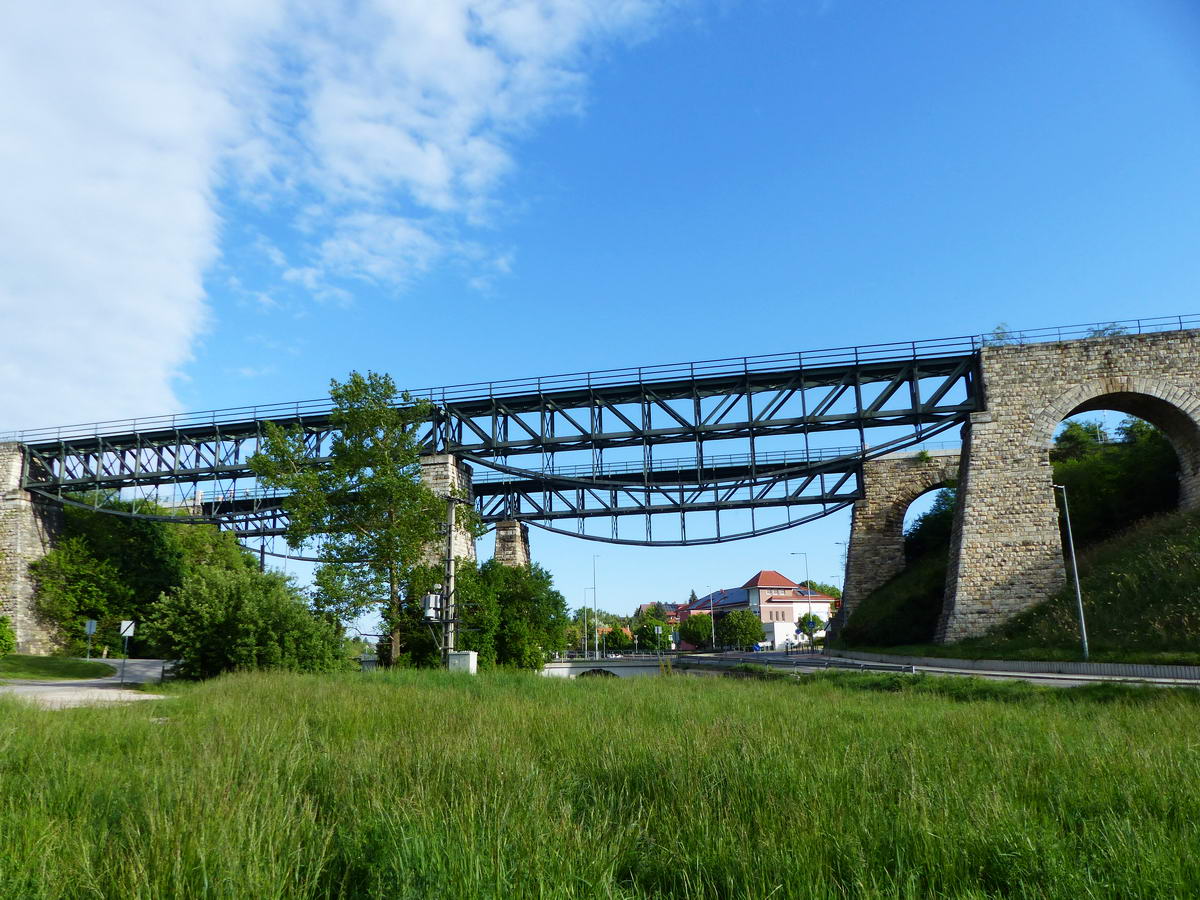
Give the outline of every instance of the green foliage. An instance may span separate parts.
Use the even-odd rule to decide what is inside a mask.
[[[930,552],[911,562],[902,572],[873,592],[855,607],[838,637],[839,642],[849,646],[887,647],[896,644],[912,644],[932,640],[941,611],[947,565],[945,550]]]
[[[906,559],[913,561],[933,552],[944,554],[949,546],[956,503],[956,490],[949,488],[937,490],[930,508],[916,519],[905,533],[904,543]]]
[[[644,615],[635,629],[638,639],[638,649],[650,652],[657,652],[670,650],[672,628],[665,620],[665,618],[657,619]]]
[[[840,588],[832,584],[819,582],[814,580],[807,582],[801,582],[802,586],[807,586],[810,590],[822,593],[837,600],[841,598],[842,593]]]
[[[249,669],[284,669],[298,671],[330,671],[345,665],[340,627],[328,618],[314,613],[285,577],[277,573],[260,573],[251,569],[233,570],[205,567],[189,575],[181,586],[165,594],[152,607],[145,627],[150,639],[170,658],[178,659],[177,674],[185,678],[207,678],[229,671]]]
[[[130,503],[110,501],[100,511],[66,505],[63,535],[51,551],[31,567],[36,586],[35,605],[40,616],[53,625],[59,648],[68,655],[83,655],[88,644],[83,624],[90,618],[99,622],[93,645],[98,650],[106,645],[112,653],[120,653],[124,644],[118,633],[120,619],[145,622],[150,608],[162,592],[177,588],[190,573],[207,566],[233,570],[254,568],[256,564],[232,533],[222,532],[213,526],[131,518],[112,513],[133,511]],[[159,652],[140,629],[130,644],[131,654]],[[168,516],[173,511],[141,501],[136,510],[146,514]]]
[[[756,645],[764,639],[763,625],[757,613],[748,609],[739,609],[718,618],[716,626],[718,646],[741,648],[742,649]]]
[[[679,630],[681,639],[691,645],[698,648],[711,648],[713,641],[713,620],[710,614],[691,614],[680,623]]]
[[[479,667],[486,669],[496,665],[539,670],[547,658],[567,648],[567,613],[565,599],[553,586],[552,576],[542,566],[509,567],[490,559],[480,567],[461,559],[456,570],[456,602],[460,623],[457,648],[479,652]],[[395,664],[402,666],[434,667],[440,665],[440,624],[433,623],[437,638],[423,615],[421,600],[443,577],[439,568],[424,566],[413,569],[404,585],[404,599],[394,620],[385,610],[385,625],[396,638],[400,653]],[[381,659],[386,659],[391,646],[380,646]]]
[[[816,644],[816,633],[823,630],[826,623],[824,619],[815,613],[804,613],[796,622],[796,630],[807,637],[810,645]]]
[[[1080,559],[1081,584],[1090,645],[1098,652],[1142,652],[1181,651],[1200,652],[1200,528],[1200,512],[1168,515],[1148,520],[1089,549]],[[1078,652],[1079,632],[1073,585],[1068,583],[1052,598],[1020,614],[980,642],[1000,646],[1013,643]]]
[[[326,460],[317,461],[301,429],[286,430],[268,422],[261,451],[250,459],[250,466],[266,486],[289,491],[284,504],[289,516],[287,541],[294,549],[321,535],[320,564],[314,576],[317,606],[346,620],[375,607],[383,608],[387,621],[397,628],[412,615],[403,611],[404,587],[423,560],[425,548],[439,540],[446,515],[446,503],[421,482],[416,428],[430,416],[429,405],[400,394],[387,374],[351,372],[347,382],[331,381],[331,426],[335,429]],[[393,633],[390,657],[398,657],[402,651],[400,631]]]
[[[634,650],[634,643],[632,637],[626,633],[622,625],[612,625],[602,638],[602,647],[610,653],[625,653]]]
[[[1055,482],[1066,487],[1069,499],[1072,525],[1077,546],[1084,546],[1118,532],[1140,519],[1175,509],[1178,501],[1178,461],[1173,448],[1161,432],[1141,420],[1126,419],[1118,429],[1118,441],[1105,444],[1095,443],[1083,455],[1072,455],[1053,460]],[[1072,438],[1069,448],[1072,453],[1078,449],[1078,442]],[[1073,422],[1061,434],[1067,435]]]
[[[0,658],[13,653],[16,647],[16,636],[10,620],[7,616],[0,616]]]
[[[58,645],[68,655],[83,655],[87,644],[85,621],[93,618],[99,623],[93,644],[98,648],[106,645],[115,649],[120,648],[119,621],[141,611],[117,564],[111,560],[97,558],[85,536],[78,535],[62,538],[50,553],[30,567],[36,582],[35,606],[40,617],[54,624]]]

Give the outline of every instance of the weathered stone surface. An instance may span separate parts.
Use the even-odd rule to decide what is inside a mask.
[[[496,524],[494,558],[497,562],[507,566],[516,567],[528,566],[531,562],[528,525],[518,521],[501,521]]]
[[[34,607],[34,589],[28,566],[46,555],[62,526],[61,508],[38,499],[20,488],[24,458],[19,445],[14,443],[0,444],[0,614],[10,618],[16,634],[18,653],[49,653],[53,648],[50,629],[36,614]]]
[[[438,497],[445,497],[451,494],[469,501],[473,501],[472,470],[454,456],[443,454],[421,457],[421,479]],[[452,541],[453,556],[457,559],[467,559],[473,561],[477,558],[474,538],[469,532],[461,528],[456,528]],[[445,541],[441,540],[437,546],[430,546],[427,556],[427,565],[444,565],[446,553]]]
[[[898,454],[867,461],[863,467],[863,499],[854,503],[842,600],[842,619],[848,616],[862,599],[904,569],[903,525],[905,513],[914,500],[931,490],[955,482],[958,478],[960,453],[955,450],[924,454],[916,453]]]
[[[983,350],[982,369],[987,412],[975,415],[966,431],[944,611],[938,629],[938,640],[953,641],[982,633],[1052,594],[1063,583],[1065,572],[1048,453],[1057,424],[1070,415],[1097,409],[1111,409],[1141,417],[1162,429],[1175,448],[1181,463],[1181,503],[1186,509],[1200,505],[1200,331],[1186,331],[1141,335],[1125,335],[1055,343],[987,347]]]

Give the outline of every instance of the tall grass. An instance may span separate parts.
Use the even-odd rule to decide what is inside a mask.
[[[366,676],[240,675],[178,689],[178,697],[117,708],[41,712],[8,700],[0,707],[0,886],[11,897],[440,897],[709,897],[713,898],[930,896],[1127,897],[1176,896],[1200,893],[1200,757],[1200,703],[1189,693],[1123,693],[1103,698],[1019,689],[994,696],[970,683],[888,677],[817,678],[805,683],[685,678],[568,681],[502,673],[467,679],[434,672]]]

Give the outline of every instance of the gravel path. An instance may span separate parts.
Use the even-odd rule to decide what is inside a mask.
[[[157,699],[163,699],[163,695],[122,688],[121,660],[105,661],[117,667],[113,675],[94,679],[66,680],[43,680],[23,679],[0,682],[0,693],[19,697],[46,709],[55,709]],[[131,659],[125,661],[124,684],[159,683],[163,672],[164,660]]]

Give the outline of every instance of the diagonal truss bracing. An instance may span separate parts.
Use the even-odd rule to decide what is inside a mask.
[[[861,460],[916,443],[955,426],[981,407],[978,351],[955,352],[913,344],[910,352],[821,354],[812,364],[801,353],[633,370],[621,378],[602,373],[425,392],[435,411],[418,436],[426,453],[453,453],[474,467],[476,503],[485,522],[519,518],[557,531],[570,524],[583,537],[585,519],[606,518],[613,522],[608,540],[654,544],[653,524],[674,515],[680,531],[669,543],[699,543],[730,538],[721,525],[721,513],[748,509],[753,523],[734,537],[774,530],[780,524],[753,521],[763,511],[784,510],[789,524],[826,514],[858,498]],[[218,519],[244,536],[278,534],[286,525],[281,498],[258,490],[248,466],[267,420],[302,429],[315,462],[324,459],[333,433],[327,409],[298,404],[232,415],[151,421],[132,430],[20,435],[26,451],[25,487],[59,499],[117,491],[151,495],[172,486],[197,517]],[[699,513],[716,519],[715,534],[688,536],[687,518]],[[620,537],[616,522],[634,516],[645,520],[645,539]],[[814,511],[795,518],[790,510],[804,507]]]

